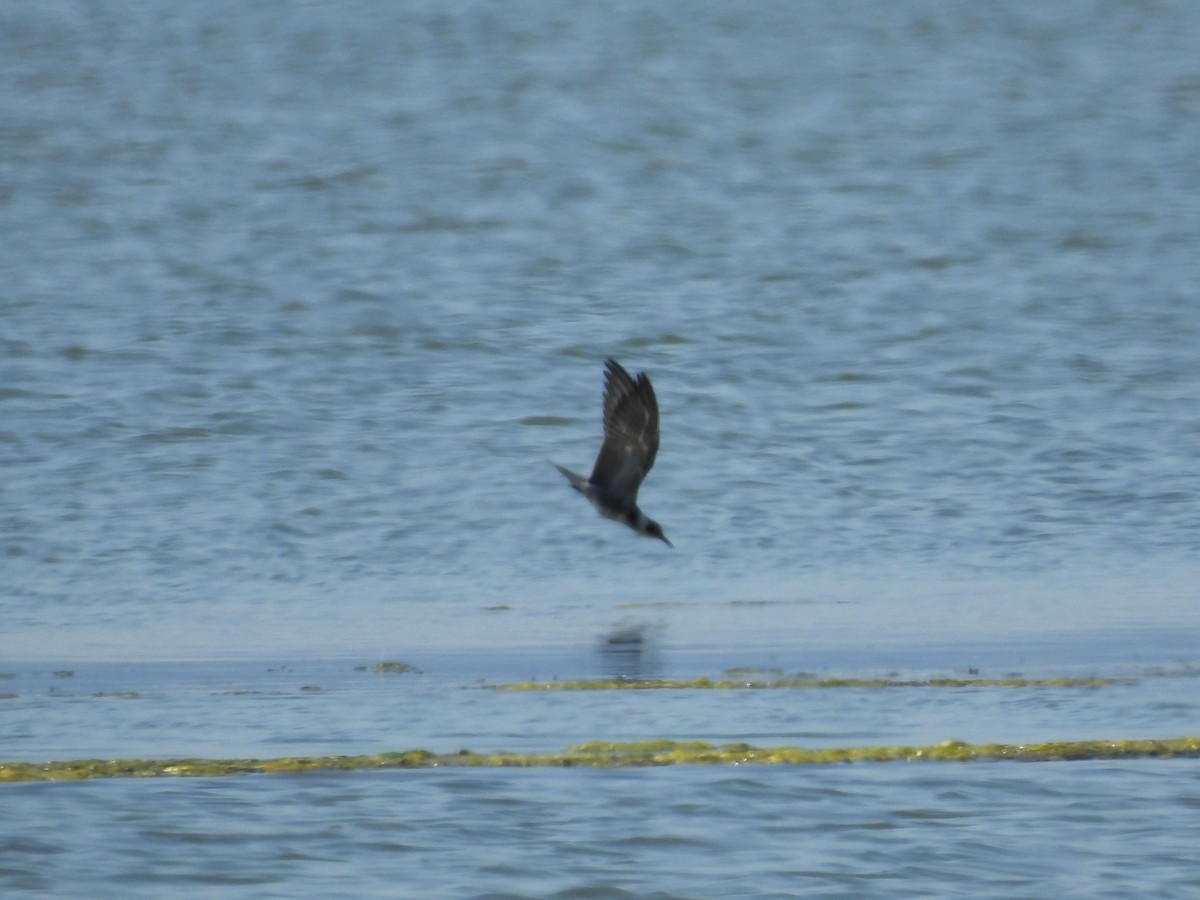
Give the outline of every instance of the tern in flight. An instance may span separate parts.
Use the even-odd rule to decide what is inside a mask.
[[[616,361],[609,359],[605,363],[604,439],[590,477],[586,478],[553,462],[575,489],[585,496],[603,516],[625,524],[640,534],[659,539],[671,546],[660,525],[646,516],[637,506],[637,494],[642,481],[653,466],[659,446],[659,413],[654,391],[647,374],[639,373],[636,380]]]

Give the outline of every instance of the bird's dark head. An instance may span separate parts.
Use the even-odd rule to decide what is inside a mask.
[[[660,525],[655,521],[647,519],[645,522],[643,533],[648,536],[656,538],[666,543],[670,547],[674,546],[666,537]]]

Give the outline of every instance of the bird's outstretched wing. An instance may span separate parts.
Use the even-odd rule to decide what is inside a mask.
[[[611,358],[606,363],[606,387],[604,399],[604,440],[589,481],[611,494],[634,504],[641,483],[654,464],[659,445],[659,413],[656,397],[650,381],[645,373],[639,373],[635,381],[623,367]]]

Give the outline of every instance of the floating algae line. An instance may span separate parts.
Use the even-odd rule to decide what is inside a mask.
[[[41,763],[0,763],[0,782],[59,781],[127,777],[214,777],[255,774],[299,773],[315,771],[479,767],[595,767],[606,768],[677,765],[807,765],[856,762],[1009,760],[1033,762],[1141,758],[1200,757],[1200,737],[1157,740],[1107,740],[1019,744],[970,745],[954,739],[926,747],[900,746],[852,747],[813,749],[787,746],[760,748],[745,744],[716,745],[704,742],[655,741],[628,743],[593,741],[552,753],[478,753],[465,750],[446,755],[422,750],[358,756],[291,757],[268,759],[81,760]]]
[[[1099,688],[1119,684],[1131,684],[1134,680],[1094,677],[1027,678],[1018,676],[995,678],[959,678],[941,677],[913,680],[796,676],[767,680],[700,677],[686,680],[613,678],[589,680],[539,681],[505,683],[486,686],[497,691],[588,691],[611,690],[648,690],[661,689],[674,690],[795,689],[851,688],[868,689],[899,688]]]

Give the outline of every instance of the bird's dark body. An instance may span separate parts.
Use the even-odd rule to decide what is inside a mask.
[[[606,360],[606,386],[604,400],[604,439],[590,477],[586,478],[559,465],[554,464],[576,490],[588,498],[603,516],[621,522],[641,534],[659,539],[671,546],[658,524],[644,515],[637,506],[637,496],[641,483],[654,464],[659,444],[659,415],[656,397],[648,376],[640,372],[635,380],[617,361]]]

